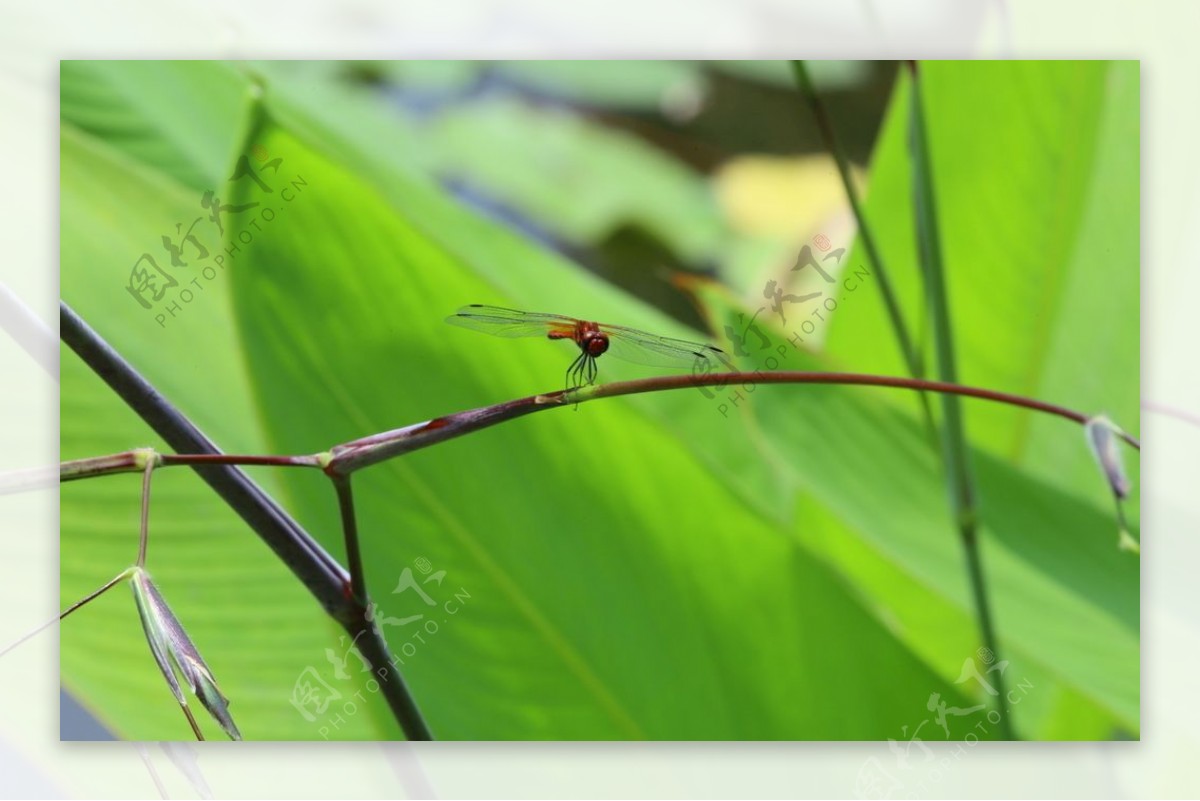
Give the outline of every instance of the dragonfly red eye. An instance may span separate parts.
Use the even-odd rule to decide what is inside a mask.
[[[555,340],[570,340],[580,349],[580,353],[567,372],[569,388],[592,383],[596,376],[596,358],[610,352],[619,359],[654,367],[687,368],[708,373],[718,368],[720,362],[734,370],[725,353],[713,346],[660,336],[634,329],[551,314],[526,312],[486,305],[468,305],[445,320],[451,324],[503,337],[543,337]]]
[[[608,349],[609,345],[609,341],[607,335],[597,333],[586,334],[583,345],[583,349],[592,357],[597,357],[605,353]]]

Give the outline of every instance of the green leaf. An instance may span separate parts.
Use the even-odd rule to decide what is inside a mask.
[[[60,113],[62,121],[153,167],[192,189],[205,190],[214,188],[228,177],[232,152],[245,133],[238,124],[251,93],[250,87],[230,66],[216,62],[108,61],[62,61],[60,65]]]
[[[1136,436],[1138,418],[1138,65],[1130,62],[934,62],[922,65],[932,164],[939,204],[949,303],[962,382],[1030,396],[1093,413],[1104,413]],[[912,221],[910,177],[906,140],[907,83],[902,80],[887,116],[873,163],[866,212],[912,325],[926,320]],[[1025,465],[1045,479],[1077,494],[1097,488],[1086,448],[1061,448],[1047,433],[1057,422],[1015,407],[976,404],[966,411],[967,431],[973,443]],[[904,373],[879,302],[855,303],[840,308],[827,340],[832,357],[867,372]],[[857,248],[846,262],[856,267],[865,261]]]
[[[563,272],[563,262],[549,251],[531,247],[521,235],[484,219],[451,200],[422,172],[414,171],[405,151],[391,147],[387,136],[362,136],[360,130],[386,124],[376,109],[359,125],[357,116],[340,104],[328,115],[293,83],[285,82],[265,95],[272,115],[283,125],[357,174],[421,232],[487,282],[486,295],[469,300],[505,304],[534,311],[557,311],[588,319],[609,320],[686,339],[704,338],[645,305],[632,304],[630,298],[608,283],[581,272],[574,272],[571,299],[564,304],[563,290],[544,276]],[[653,416],[657,424],[677,433],[731,487],[759,511],[781,523],[790,516],[795,488],[787,474],[777,469],[771,449],[762,442],[763,434],[753,421],[721,410],[711,393],[697,393],[707,401],[701,404],[682,392],[627,400]],[[611,361],[600,371],[603,380],[646,375],[646,371]],[[442,315],[462,305],[463,298],[454,297]],[[541,375],[560,375],[565,365]],[[586,150],[576,149],[576,158],[587,158]],[[725,425],[711,425],[718,416]]]
[[[370,590],[384,612],[385,632],[436,735],[445,738],[771,738],[883,737],[911,719],[933,686],[956,698],[957,689],[934,680],[813,559],[721,482],[681,440],[629,403],[610,402],[548,412],[377,466],[354,478]],[[490,340],[446,326],[441,319],[464,302],[494,294],[471,265],[440,244],[464,236],[460,228],[431,237],[368,181],[381,170],[350,171],[268,121],[255,143],[285,155],[289,175],[303,175],[308,187],[287,211],[287,222],[255,244],[250,268],[234,274],[239,323],[275,451],[302,450],[555,385],[571,354],[553,343]],[[540,262],[541,292],[580,301],[594,286],[570,265],[509,243],[518,259],[492,258],[492,268],[515,272]],[[338,548],[333,503],[297,484],[293,496],[300,519]],[[428,585],[418,572],[422,564],[445,575]]]

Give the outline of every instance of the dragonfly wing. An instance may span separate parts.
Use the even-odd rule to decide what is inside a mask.
[[[609,336],[609,353],[625,361],[648,366],[674,368],[688,368],[698,365],[705,365],[707,369],[714,369],[728,358],[722,350],[710,345],[655,335],[635,329],[612,325],[603,324],[598,327]]]
[[[541,313],[525,312],[499,307],[474,304],[462,307],[453,315],[446,318],[446,322],[458,326],[498,336],[512,338],[538,336],[546,337],[553,332],[568,334],[575,329],[575,320],[566,316]]]

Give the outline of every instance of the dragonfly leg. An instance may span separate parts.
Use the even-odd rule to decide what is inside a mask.
[[[581,386],[580,375],[583,361],[588,354],[581,352],[567,369],[565,379],[567,391]]]

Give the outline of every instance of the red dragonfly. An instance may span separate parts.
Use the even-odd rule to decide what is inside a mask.
[[[611,353],[623,360],[648,366],[675,368],[700,367],[707,371],[715,367],[720,359],[727,359],[725,353],[714,346],[660,336],[627,327],[587,321],[557,314],[525,312],[487,305],[472,304],[461,308],[453,315],[445,319],[448,323],[498,336],[511,338],[540,336],[553,340],[569,340],[579,347],[580,354],[566,371],[568,390],[594,383],[598,372],[596,361],[602,354]]]

